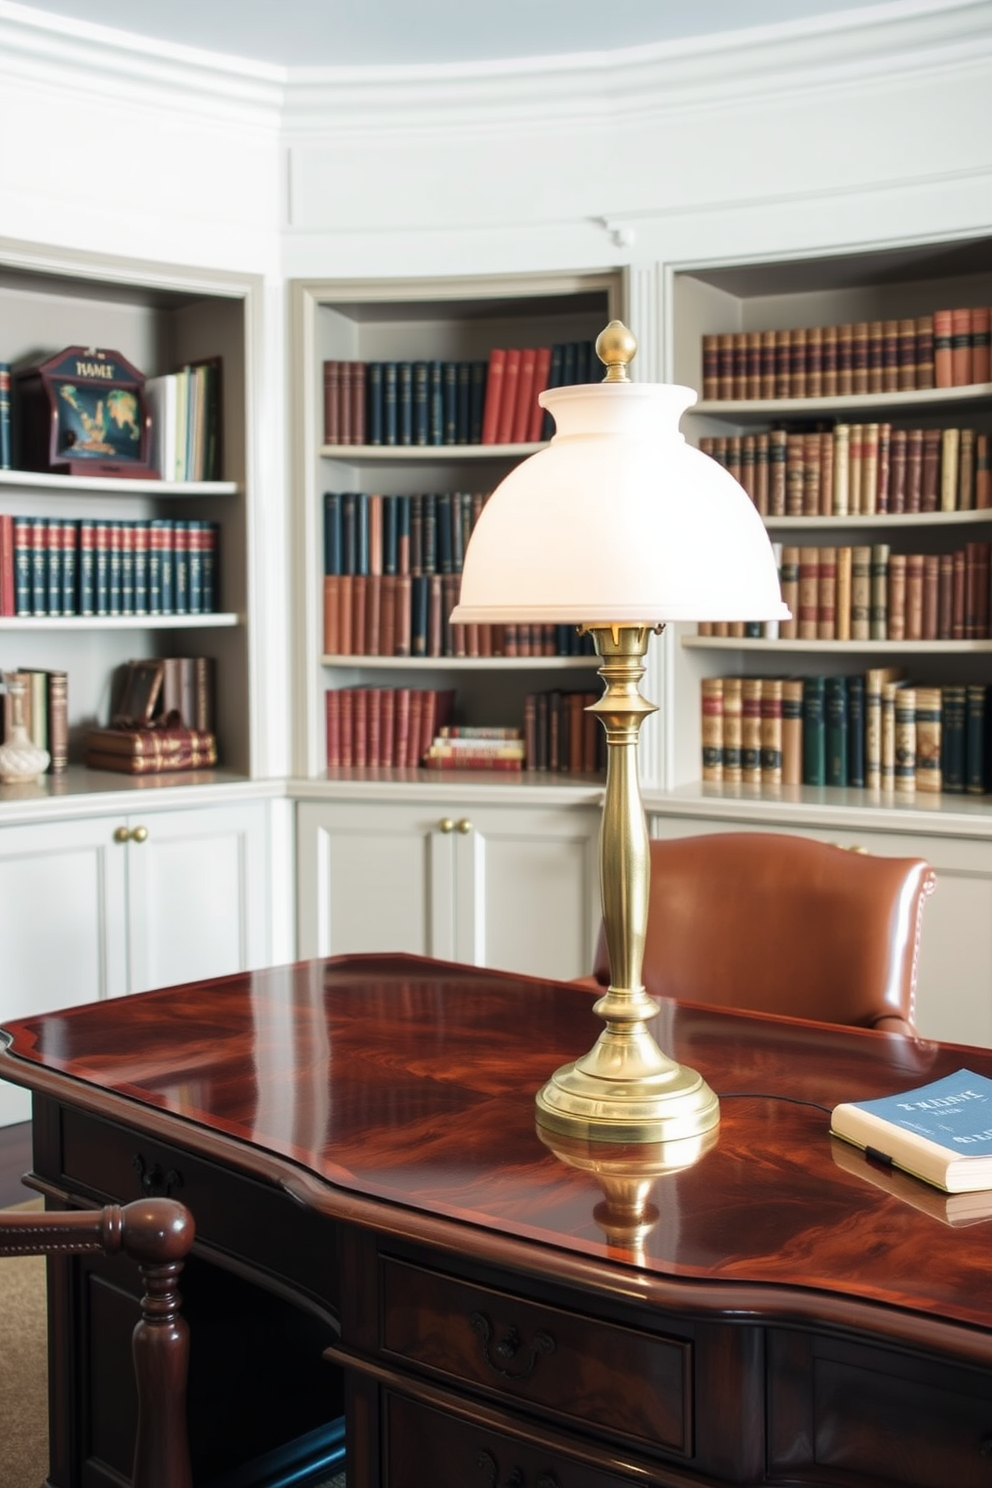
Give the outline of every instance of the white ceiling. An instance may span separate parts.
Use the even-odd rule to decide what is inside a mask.
[[[293,67],[364,66],[488,61],[608,51],[783,23],[803,23],[825,15],[902,8],[869,0],[418,0],[128,0],[126,6],[106,0],[50,0],[29,9],[142,36],[242,58]]]

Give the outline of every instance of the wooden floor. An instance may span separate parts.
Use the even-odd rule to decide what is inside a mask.
[[[31,1166],[31,1126],[29,1122],[0,1128],[0,1208],[25,1202],[38,1196],[23,1185],[20,1178]]]

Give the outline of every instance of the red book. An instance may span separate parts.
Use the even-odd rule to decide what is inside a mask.
[[[341,695],[337,689],[327,689],[325,696],[326,764],[328,769],[337,768],[341,763],[341,709],[340,705]]]
[[[521,350],[518,383],[510,440],[513,443],[522,443],[527,441],[532,418],[532,411],[534,399],[534,384],[536,372],[536,348],[525,348]]]
[[[340,734],[340,764],[345,767],[352,767],[355,761],[354,744],[354,688],[347,688],[339,690]]]
[[[394,764],[396,712],[396,688],[384,688],[380,690],[379,705],[379,746],[377,763],[382,767],[390,767]]]
[[[992,308],[986,306],[972,309],[971,318],[972,379],[975,384],[980,384],[992,381]]]
[[[973,382],[972,367],[972,317],[970,309],[954,309],[951,313],[951,386],[969,386]]]
[[[491,351],[488,365],[483,413],[481,440],[482,444],[495,444],[502,403],[506,356],[505,348],[495,348]]]
[[[531,411],[531,417],[527,435],[527,442],[540,442],[542,433],[544,412],[538,401],[538,395],[548,388],[550,374],[551,346],[544,346],[537,349],[535,367],[533,390],[534,395]]]
[[[893,428],[890,435],[888,511],[894,514],[905,513],[907,448],[907,430],[903,428]]]
[[[388,763],[394,767],[406,766],[409,747],[412,690],[408,687],[395,688],[394,715],[394,725],[391,757]]]
[[[422,716],[425,694],[422,689],[411,689],[409,703],[407,727],[407,746],[405,758],[402,762],[408,769],[419,765],[419,753],[422,728]]]
[[[339,655],[340,639],[339,600],[340,581],[338,575],[325,575],[323,595],[323,653],[327,655]]]
[[[394,614],[394,638],[393,655],[403,657],[411,656],[412,640],[412,576],[408,573],[401,573],[394,578],[395,591]]]
[[[397,595],[396,586],[397,580],[395,575],[384,575],[381,580],[380,603],[380,655],[391,656],[396,655],[396,601]]]
[[[353,645],[353,598],[354,576],[341,574],[338,578],[338,619],[339,629],[338,636],[341,655],[355,655]]]
[[[923,450],[923,428],[912,428],[907,431],[905,492],[905,512],[910,513],[919,513],[922,509],[922,472]]]
[[[13,516],[8,513],[0,514],[0,615],[6,617],[15,615],[14,547],[13,534]]]
[[[364,767],[369,763],[368,747],[369,743],[369,688],[357,687],[352,690],[353,765]]]
[[[378,767],[381,743],[382,721],[382,703],[384,688],[370,688],[366,690],[365,713],[365,728],[366,736],[364,765]]]
[[[352,655],[367,655],[366,629],[368,576],[364,575],[354,575],[351,579],[352,623]]]
[[[503,386],[494,443],[499,444],[506,444],[511,442],[515,419],[517,394],[520,380],[521,352],[519,348],[506,349],[503,376]]]
[[[922,602],[922,626],[921,639],[926,640],[936,640],[938,636],[939,592],[939,556],[935,554],[925,554],[923,559]]]
[[[934,385],[939,388],[953,386],[952,359],[952,312],[948,310],[940,310],[933,313]]]

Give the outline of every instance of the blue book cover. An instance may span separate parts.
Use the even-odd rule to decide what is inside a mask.
[[[135,612],[135,530],[133,522],[124,522],[120,524],[121,545],[120,577],[121,599],[121,614],[132,616]]]
[[[62,524],[57,518],[48,521],[47,546],[47,580],[48,586],[47,611],[50,616],[60,616],[63,612],[62,606],[63,592],[63,578],[62,573],[63,561]]]
[[[47,615],[48,592],[47,571],[48,523],[45,518],[34,518],[31,525],[31,614],[41,617]]]
[[[62,614],[69,616],[79,613],[77,589],[78,577],[78,522],[70,520],[62,523]]]
[[[382,439],[376,442],[389,446],[395,446],[398,442],[398,367],[396,362],[385,362],[382,368]]]
[[[342,571],[342,535],[341,494],[336,492],[327,492],[324,496],[324,575],[340,575]]]
[[[824,693],[824,732],[825,784],[831,786],[846,786],[848,782],[847,775],[848,747],[848,698],[846,680],[843,676],[826,677]]]
[[[11,387],[11,365],[6,362],[0,362],[0,469],[7,470],[12,469]]]
[[[410,446],[414,443],[413,434],[414,421],[413,412],[413,371],[412,362],[402,361],[397,364],[397,442],[403,446]]]
[[[472,363],[463,361],[457,364],[457,401],[456,434],[455,443],[466,444],[470,442],[471,413],[471,391]]]
[[[826,778],[825,694],[826,679],[822,676],[809,676],[804,678],[803,693],[803,785],[824,786]]]
[[[842,1103],[831,1114],[831,1133],[862,1147],[871,1159],[901,1168],[952,1193],[992,1188],[992,1080],[963,1068],[954,1073],[914,1089],[879,1098]]]
[[[469,409],[469,417],[467,442],[477,444],[481,442],[482,425],[488,364],[484,361],[474,361],[470,364]]]
[[[78,526],[77,540],[78,544],[78,586],[77,613],[82,616],[92,616],[95,612],[95,522],[90,519],[80,519]]]
[[[860,675],[853,675],[847,678],[847,714],[848,734],[847,783],[853,787],[865,787],[865,711],[864,707],[865,689],[865,678]]]
[[[13,523],[14,547],[15,595],[15,615],[20,616],[29,616],[32,612],[32,523],[30,518],[15,517]]]
[[[442,366],[443,434],[443,444],[453,445],[459,442],[458,435],[458,417],[459,397],[458,380],[459,370],[457,362],[445,361]]]
[[[206,524],[199,520],[191,520],[186,524],[188,532],[188,608],[189,614],[199,614],[203,612],[203,555],[201,534]]]
[[[432,446],[442,446],[445,441],[444,369],[444,364],[436,358],[429,363],[428,412],[428,443]]]
[[[149,524],[147,520],[139,520],[134,522],[134,614],[139,615],[149,614]]]
[[[368,435],[368,444],[373,445],[382,445],[384,441],[383,372],[383,362],[368,362],[367,367],[367,407],[366,412]]]
[[[189,614],[189,545],[190,535],[188,522],[178,520],[172,523],[173,533],[173,612],[177,614]]]
[[[942,689],[942,725],[941,738],[942,788],[945,792],[962,793],[965,788],[965,735],[966,689],[964,684],[947,684]]]
[[[418,446],[426,446],[429,441],[429,369],[426,361],[418,361],[413,364],[413,443]]]

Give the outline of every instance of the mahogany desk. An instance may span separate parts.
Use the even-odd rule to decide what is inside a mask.
[[[877,1171],[828,1136],[824,1105],[904,1089],[965,1065],[992,1076],[992,1053],[669,1003],[658,1016],[660,1042],[704,1073],[723,1101],[718,1141],[693,1167],[656,1179],[641,1215],[544,1146],[533,1126],[533,1092],[556,1065],[588,1048],[598,1029],[587,994],[566,986],[401,955],[323,961],[160,991],[10,1024],[0,1074],[34,1091],[34,1183],[55,1202],[86,1205],[169,1189],[194,1211],[199,1242],[182,1281],[192,1338],[190,1421],[197,1488],[330,1420],[346,1398],[349,1488],[617,1488],[757,1483],[943,1488],[992,1484],[992,1221],[951,1226],[936,1190]],[[53,1485],[94,1488],[126,1478],[129,1452],[126,1349],[134,1302],[114,1272],[79,1261],[59,1263],[52,1298]]]

